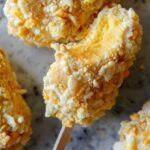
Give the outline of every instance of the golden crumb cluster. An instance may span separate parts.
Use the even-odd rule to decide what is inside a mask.
[[[22,97],[22,94],[26,91],[20,87],[16,80],[16,77],[10,66],[8,61],[2,49],[0,49],[0,149],[13,150],[19,150],[26,144],[30,137],[31,133],[31,125],[30,127],[31,119],[31,114],[29,109]]]
[[[131,115],[131,121],[123,121],[121,124],[121,128],[119,133],[120,135],[120,141],[114,144],[114,150],[150,150],[150,101],[148,101],[144,106],[142,110],[137,113]]]
[[[136,13],[131,9],[127,10],[123,8],[120,5],[116,5],[111,8],[105,8],[100,12],[95,20],[89,29],[88,34],[83,40],[78,43],[71,43],[67,45],[63,45],[55,44],[53,46],[56,50],[55,56],[56,60],[51,66],[47,74],[44,79],[44,96],[46,107],[46,116],[49,117],[51,116],[59,118],[65,126],[72,127],[76,123],[82,125],[87,125],[92,123],[101,116],[105,114],[106,110],[110,109],[115,103],[115,99],[118,93],[118,90],[124,78],[128,76],[129,72],[128,70],[132,64],[140,47],[141,43],[141,33],[142,35],[141,27],[139,23],[139,19]]]
[[[113,4],[111,3],[119,1],[117,0],[45,0],[7,0],[5,5],[4,12],[8,19],[8,29],[9,33],[20,38],[26,42],[30,44],[34,44],[38,46],[46,47],[50,47],[51,43],[56,42],[61,42],[66,43],[70,41],[77,41],[83,39],[87,35],[89,26],[93,21],[96,16],[97,16],[98,12],[103,6]]]

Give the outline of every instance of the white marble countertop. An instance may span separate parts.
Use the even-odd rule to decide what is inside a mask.
[[[118,130],[120,126],[120,122],[125,119],[128,119],[130,114],[139,110],[142,106],[145,101],[150,98],[150,0],[143,4],[141,0],[136,0],[141,2],[137,3],[133,2],[133,0],[124,0],[126,7],[134,7],[140,16],[144,31],[142,49],[137,59],[135,64],[132,68],[130,77],[126,80],[120,90],[120,93],[117,99],[118,100],[116,106],[112,110],[108,112],[106,116],[96,121],[92,126],[85,128],[76,125],[73,131],[71,143],[67,146],[66,150],[112,150],[112,146],[114,142],[118,139]],[[7,32],[6,25],[7,21],[3,14],[2,8],[5,0],[0,0],[0,47],[6,49],[10,59],[17,73],[17,76],[21,85],[29,91],[25,96],[28,103],[32,110],[32,118],[33,134],[31,140],[25,148],[25,150],[51,150],[55,141],[61,126],[60,122],[56,119],[48,118],[44,118],[44,105],[42,95],[43,77],[46,73],[48,69],[50,64],[54,61],[54,51],[51,50],[33,47],[26,45],[21,41],[13,37],[9,36]],[[142,72],[140,69],[140,65],[143,65],[145,69]]]

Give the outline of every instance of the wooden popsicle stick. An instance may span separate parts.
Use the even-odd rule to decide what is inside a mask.
[[[53,150],[64,150],[67,144],[70,142],[71,138],[71,133],[73,128],[69,128],[62,126],[62,127],[57,139],[53,148]]]

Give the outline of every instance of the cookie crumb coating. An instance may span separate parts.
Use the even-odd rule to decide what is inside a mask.
[[[59,118],[64,126],[71,127],[76,123],[84,126],[88,125],[92,123],[97,119],[105,114],[106,110],[110,110],[115,103],[115,99],[118,94],[118,90],[122,83],[123,79],[129,75],[129,69],[135,59],[140,47],[141,43],[141,39],[142,31],[137,14],[131,9],[127,10],[123,8],[119,5],[116,5],[111,8],[105,8],[100,12],[98,16],[90,27],[88,35],[82,41],[78,43],[71,43],[67,45],[61,44],[54,44],[53,46],[56,50],[55,57],[56,61],[51,65],[49,70],[47,74],[44,79],[44,91],[43,93],[45,101],[46,107],[46,116],[49,117],[53,116],[54,117]]]
[[[18,150],[22,149],[29,139],[32,131],[31,130],[31,113],[29,108],[25,102],[22,96],[26,91],[27,90],[22,89],[18,83],[16,79],[15,73],[13,71],[3,50],[1,48],[0,51],[0,149],[11,150]]]
[[[149,150],[150,148],[150,99],[149,101],[145,103],[142,110],[138,112],[133,114],[130,116],[131,120],[129,121],[123,121],[121,124],[121,128],[119,132],[120,137],[120,141],[116,142],[113,149],[116,150]]]
[[[88,32],[89,26],[97,15],[99,10],[106,5],[110,5],[114,2],[118,2],[118,0],[7,0],[4,8],[4,12],[8,19],[8,30],[10,34],[16,36],[20,38],[27,43],[36,45],[39,47],[50,47],[51,43],[58,42],[63,43],[67,43],[71,41],[78,41],[82,39],[86,36]]]

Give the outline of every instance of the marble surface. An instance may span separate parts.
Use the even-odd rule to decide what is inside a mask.
[[[130,114],[139,110],[142,106],[145,101],[150,98],[150,0],[145,3],[141,0],[136,0],[137,2],[130,0],[123,0],[124,6],[128,7],[132,7],[139,13],[143,27],[144,31],[142,49],[134,65],[131,70],[131,75],[124,83],[120,90],[120,93],[117,99],[117,103],[115,107],[110,111],[102,118],[95,122],[92,126],[85,128],[86,127],[75,126],[74,130],[73,130],[71,143],[66,147],[66,150],[112,150],[112,146],[114,142],[118,139],[118,130],[120,126],[120,122],[125,119],[128,119]],[[48,69],[50,64],[54,61],[54,51],[46,49],[33,47],[26,45],[21,41],[13,37],[9,36],[7,32],[6,25],[7,21],[3,14],[2,8],[4,4],[4,0],[0,0],[0,47],[6,49],[9,56],[11,62],[17,74],[18,79],[22,86],[28,90],[28,92],[25,96],[27,102],[32,110],[32,118],[33,134],[31,140],[25,148],[25,150],[51,150],[61,127],[60,123],[57,119],[49,118],[44,118],[44,105],[42,95],[43,77],[46,73]],[[142,64],[144,66],[144,70],[139,69]]]

